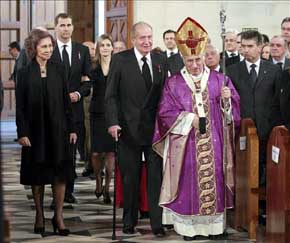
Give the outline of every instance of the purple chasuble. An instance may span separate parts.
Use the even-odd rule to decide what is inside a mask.
[[[160,206],[164,207],[180,215],[190,216],[191,215],[216,215],[224,212],[225,206],[225,192],[223,160],[223,145],[224,141],[223,136],[223,113],[221,107],[221,90],[224,78],[223,74],[214,71],[210,71],[207,87],[202,93],[207,120],[207,136],[202,137],[198,131],[192,127],[188,135],[172,133],[172,129],[183,119],[186,114],[193,113],[197,114],[196,109],[197,105],[192,91],[184,79],[180,72],[167,79],[164,88],[157,113],[153,143],[153,149],[163,157],[165,144],[167,144],[167,158],[164,170],[164,176],[161,190],[160,201]],[[232,121],[229,143],[228,144],[231,158],[233,158],[234,140],[234,130],[238,131],[240,120],[239,96],[231,81],[227,77],[226,82],[231,91]],[[227,202],[227,207],[233,207],[233,184],[234,179],[230,178],[232,181],[232,186],[226,190]],[[201,137],[205,142],[200,146],[196,144],[200,141]],[[233,172],[233,165],[231,165],[230,171]]]

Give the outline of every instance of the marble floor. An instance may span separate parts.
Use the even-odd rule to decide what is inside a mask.
[[[144,243],[169,242],[171,243],[184,242],[181,236],[177,235],[173,230],[167,230],[165,238],[155,238],[151,233],[149,223],[147,219],[139,220],[137,228],[137,233],[133,235],[124,235],[121,230],[122,228],[122,220],[121,222],[122,209],[117,209],[117,228],[116,230],[117,240],[112,241],[112,205],[107,205],[103,204],[102,198],[97,199],[94,194],[95,182],[87,177],[82,177],[83,164],[77,161],[77,169],[78,177],[76,181],[75,195],[79,203],[73,205],[65,204],[64,211],[65,224],[72,232],[68,237],[61,237],[53,234],[52,227],[50,221],[53,214],[49,207],[51,200],[51,190],[49,185],[46,188],[44,205],[46,233],[43,237],[33,233],[34,215],[34,207],[30,188],[19,185],[20,153],[20,146],[14,140],[16,137],[15,126],[14,122],[5,122],[1,121],[1,129],[2,162],[4,189],[4,198],[5,208],[9,215],[11,228],[11,242],[34,242],[53,243],[80,242],[84,243],[95,242],[105,243],[112,242],[133,242]],[[247,237],[247,232],[238,232],[230,228],[228,231],[229,235],[227,240],[214,241],[218,243],[240,243],[251,242]],[[193,242],[212,242],[207,239],[202,239]]]

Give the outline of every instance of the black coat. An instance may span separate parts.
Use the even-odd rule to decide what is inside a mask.
[[[181,70],[184,66],[184,63],[182,58],[179,52],[178,53],[173,55],[169,57],[167,57],[167,55],[166,51],[164,52],[162,52],[162,53],[166,59],[167,63],[167,68],[171,75],[175,74]]]
[[[120,53],[113,56],[107,83],[107,87],[105,97],[106,119],[109,127],[113,125],[120,125],[122,129],[121,134],[123,140],[134,145],[151,145],[154,128],[156,113],[157,108],[167,73],[166,66],[166,60],[161,54],[151,53],[153,73],[153,82],[150,90],[148,93],[133,48]]]
[[[272,105],[272,109],[270,119],[271,117],[271,122],[273,127],[279,125],[285,125],[290,132],[290,69],[286,69],[288,70],[283,71],[281,79],[281,87],[280,92],[276,95]]]
[[[72,103],[72,107],[74,115],[75,122],[81,122],[84,120],[83,99],[84,96],[88,96],[90,92],[90,83],[81,81],[82,76],[90,76],[91,68],[91,63],[90,58],[89,51],[87,47],[81,44],[72,41],[72,56],[71,67],[69,75],[68,84],[68,88],[69,92],[73,92],[78,91],[82,97],[80,101],[75,103]],[[62,63],[60,51],[57,45],[56,45],[51,58],[52,61],[58,63]]]
[[[47,77],[45,82],[41,78],[39,64],[34,60],[18,72],[18,79],[16,91],[16,121],[18,138],[24,137],[28,137],[31,143],[31,147],[23,147],[22,152],[22,162],[30,165],[37,164],[53,164],[57,166],[65,160],[71,160],[71,155],[69,145],[69,134],[75,131],[74,130],[72,111],[66,83],[65,79],[64,66],[48,62],[47,65]]]
[[[233,83],[240,96],[240,104],[241,118],[249,118],[253,119],[256,125],[258,134],[261,139],[267,139],[268,136],[271,130],[271,125],[269,121],[271,108],[271,104],[275,95],[280,91],[280,80],[281,72],[279,67],[267,61],[261,60],[259,72],[257,81],[254,83],[250,81],[248,72],[245,61],[240,62],[227,68],[227,75],[229,76]]]
[[[225,52],[225,63],[226,67],[227,67],[240,62],[240,54],[237,55],[233,57],[228,56],[227,52]],[[222,67],[223,54],[221,51],[220,56],[220,64]]]
[[[92,96],[89,108],[90,113],[98,114],[98,116],[100,115],[104,115],[105,113],[105,107],[104,102],[105,94],[107,83],[106,78],[103,73],[101,66],[101,65],[98,64],[91,74],[93,90]]]

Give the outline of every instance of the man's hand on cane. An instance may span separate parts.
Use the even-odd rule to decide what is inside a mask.
[[[118,125],[114,125],[110,127],[109,126],[108,131],[112,137],[113,137],[116,142],[118,141],[119,134],[121,130],[121,127]]]

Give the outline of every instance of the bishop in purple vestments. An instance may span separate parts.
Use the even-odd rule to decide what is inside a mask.
[[[197,235],[209,236],[222,234],[225,229],[225,209],[233,207],[234,181],[234,136],[240,124],[239,96],[230,79],[215,71],[210,71],[204,64],[203,54],[204,48],[200,42],[195,49],[194,55],[191,48],[179,48],[183,55],[185,66],[180,72],[167,79],[163,91],[158,110],[153,141],[153,149],[163,157],[163,180],[159,203],[164,208],[163,219],[163,224],[173,224],[176,232],[190,240]],[[201,34],[199,30],[199,39],[206,41],[207,36],[205,31]],[[187,25],[187,30],[191,27],[185,21],[182,26]]]

